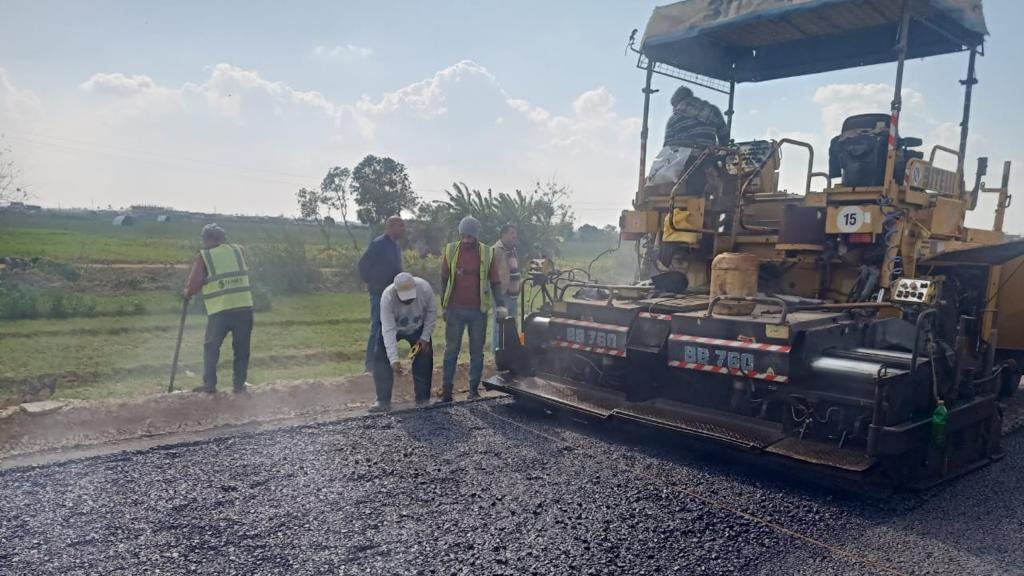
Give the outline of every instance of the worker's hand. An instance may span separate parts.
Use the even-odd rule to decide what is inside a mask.
[[[395,377],[404,375],[405,371],[400,361],[396,361],[391,364],[392,370]]]
[[[420,347],[420,353],[430,354],[431,342],[428,340],[419,339],[418,344]]]
[[[185,301],[187,301],[191,299],[191,295],[188,290],[188,288],[184,288],[182,292],[182,296]]]
[[[509,313],[507,308],[503,306],[498,306],[495,310],[495,315],[498,320],[502,320],[508,317]]]

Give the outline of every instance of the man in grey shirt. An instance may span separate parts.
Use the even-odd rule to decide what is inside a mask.
[[[373,412],[383,412],[390,409],[394,377],[405,373],[398,351],[397,340],[407,340],[415,353],[411,364],[416,404],[423,405],[429,401],[432,381],[433,361],[431,345],[431,336],[436,323],[437,307],[433,290],[427,281],[407,273],[399,273],[392,284],[385,288],[381,296],[381,336],[375,350],[372,370],[378,402],[368,411]]]

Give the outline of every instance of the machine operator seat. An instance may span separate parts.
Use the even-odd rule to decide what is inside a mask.
[[[834,178],[842,177],[842,185],[848,187],[867,187],[883,185],[891,119],[890,114],[878,113],[849,116],[843,123],[841,133],[832,139],[829,148],[829,177]],[[912,158],[923,158],[923,152],[908,149],[922,144],[919,138],[900,138],[897,133],[897,158],[894,174],[897,183],[902,184],[907,161]]]

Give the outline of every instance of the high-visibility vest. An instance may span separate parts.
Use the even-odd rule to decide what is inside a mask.
[[[491,301],[489,273],[493,257],[493,248],[478,241],[480,253],[479,287],[480,293],[480,303],[481,311],[485,313],[490,309]],[[462,242],[461,240],[445,245],[443,255],[449,266],[449,279],[444,293],[442,297],[442,307],[447,308],[454,289],[458,258]]]
[[[222,244],[210,249],[205,249],[200,252],[206,267],[207,275],[202,291],[204,304],[208,315],[230,310],[253,307],[253,299],[247,267],[240,247],[232,244]]]

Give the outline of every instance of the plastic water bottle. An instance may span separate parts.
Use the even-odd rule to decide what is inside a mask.
[[[931,428],[933,444],[940,448],[945,446],[946,440],[946,435],[948,419],[948,411],[943,400],[938,400],[938,404],[931,417]]]

